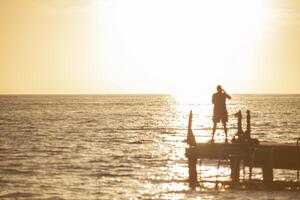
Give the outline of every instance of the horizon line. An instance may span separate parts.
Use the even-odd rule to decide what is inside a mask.
[[[172,96],[177,94],[167,93],[0,93],[0,96],[38,96],[47,95],[51,96],[52,95],[54,96],[59,95],[64,96],[62,95],[69,96],[76,95],[80,96],[97,95],[138,95],[170,95]],[[231,93],[229,94],[236,95],[300,95],[300,93],[276,93],[268,92],[262,93],[264,92],[252,93],[243,93],[240,92],[236,93]],[[212,93],[214,93],[213,91]]]

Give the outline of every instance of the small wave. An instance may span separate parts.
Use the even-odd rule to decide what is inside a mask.
[[[0,198],[16,198],[14,199],[19,198],[28,198],[37,196],[41,196],[38,194],[31,193],[19,192],[12,192],[14,193],[10,193],[3,195],[1,195]]]
[[[53,196],[55,197],[51,197],[44,199],[47,200],[66,200],[64,198]]]
[[[3,172],[5,174],[18,174],[29,175],[33,175],[37,173],[33,171],[26,171],[14,169],[2,168],[4,169],[0,169],[0,172]]]
[[[127,143],[129,144],[143,144],[145,142],[141,141],[134,141],[132,142]]]
[[[97,129],[97,131],[146,131],[144,130],[149,131],[166,131],[166,128],[162,128],[146,127],[138,127],[136,128],[107,128]],[[185,130],[183,129],[176,129],[177,130]],[[172,130],[176,130],[174,129],[172,129]]]
[[[143,179],[146,181],[150,181],[150,182],[158,184],[163,183],[188,183],[188,179],[149,179],[151,180],[147,179]]]
[[[121,174],[105,173],[92,173],[83,175],[84,176],[98,177],[102,178],[100,177],[131,177],[131,174]]]
[[[140,140],[128,142],[128,144],[143,144],[152,143],[153,141],[154,140],[150,140],[142,139],[144,140]]]

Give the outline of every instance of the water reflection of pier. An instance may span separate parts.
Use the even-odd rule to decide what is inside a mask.
[[[300,157],[299,138],[295,145],[285,144],[260,144],[258,140],[251,138],[251,129],[250,112],[247,110],[247,127],[246,131],[243,131],[242,126],[242,115],[240,110],[236,115],[238,119],[238,126],[236,134],[230,143],[196,143],[195,137],[192,130],[192,112],[190,112],[189,118],[187,139],[188,147],[185,154],[188,159],[189,177],[189,184],[191,188],[195,188],[203,182],[215,182],[216,189],[220,184],[225,187],[243,189],[300,189],[299,179]],[[231,181],[216,181],[197,179],[197,159],[211,159],[218,160],[218,169],[221,160],[229,160],[231,172]],[[297,170],[297,182],[285,181],[273,181],[273,169],[286,169]],[[262,168],[263,180],[256,180],[252,178],[252,168]],[[247,180],[240,180],[240,169],[242,164],[249,169],[249,176]]]

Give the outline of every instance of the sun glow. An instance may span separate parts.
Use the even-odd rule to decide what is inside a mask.
[[[166,92],[181,95],[191,96],[199,91],[199,94],[209,94],[214,89],[216,84],[220,83],[237,90],[237,83],[249,89],[250,85],[247,80],[256,72],[252,67],[251,54],[255,47],[256,43],[268,20],[268,12],[266,1],[242,1],[238,0],[220,1],[201,1],[191,0],[187,1],[175,0],[150,1],[130,0],[128,1],[115,1],[107,16],[100,15],[99,20],[108,19],[107,34],[114,40],[110,42],[112,54],[119,55],[114,59],[102,58],[103,63],[113,69],[117,66],[123,66],[116,77],[121,82],[138,91],[148,90],[158,92]],[[130,81],[124,82],[124,73],[132,79]]]

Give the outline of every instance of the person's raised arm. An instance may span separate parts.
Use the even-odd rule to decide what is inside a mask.
[[[231,96],[227,94],[225,90],[223,90],[224,94],[225,94],[226,98],[231,99]]]

